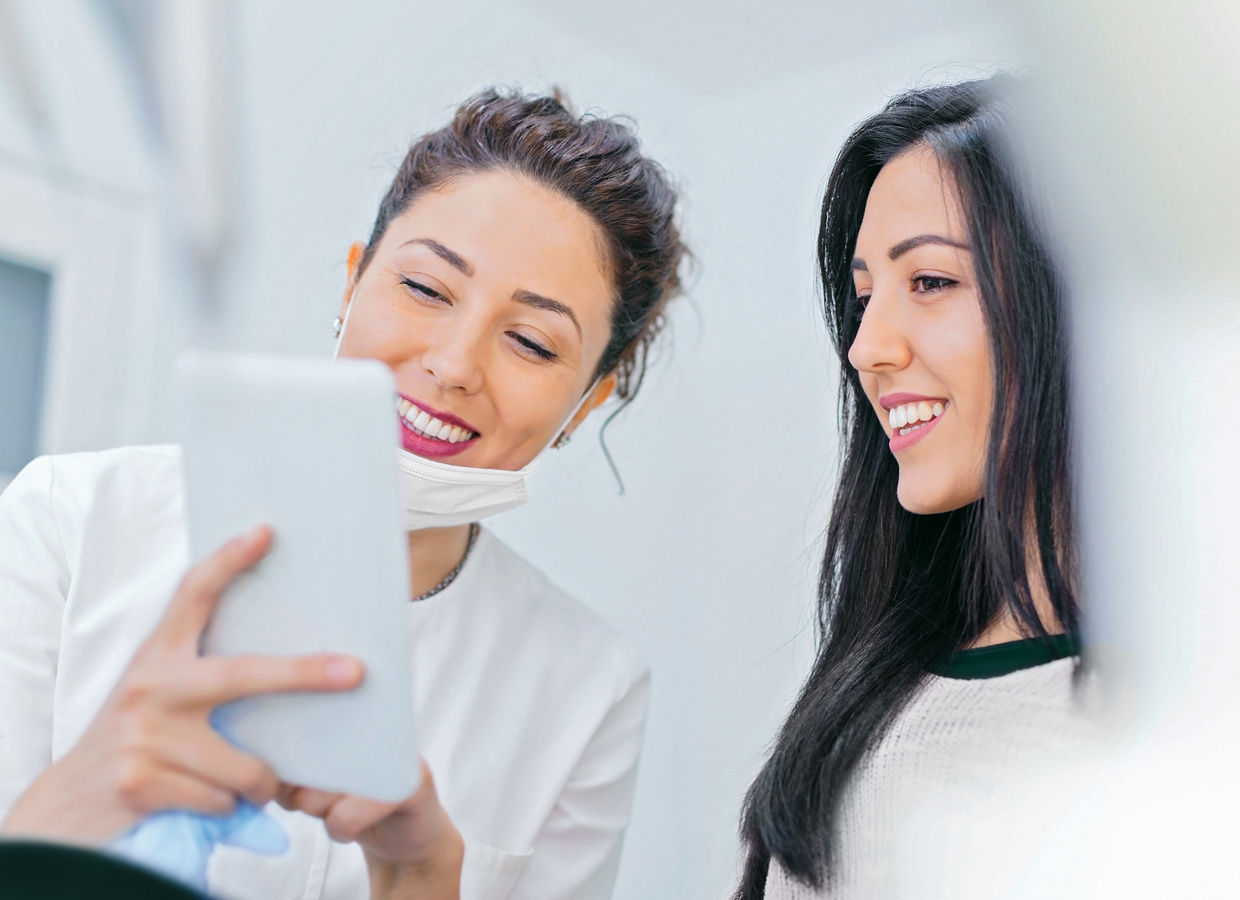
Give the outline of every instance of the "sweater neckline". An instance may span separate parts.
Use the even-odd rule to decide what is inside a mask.
[[[930,666],[929,671],[936,675],[957,679],[982,679],[998,677],[1080,654],[1080,641],[1076,635],[1060,634],[1045,638],[1031,638],[958,651]]]

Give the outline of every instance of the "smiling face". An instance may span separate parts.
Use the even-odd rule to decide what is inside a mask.
[[[850,363],[857,369],[863,389],[887,433],[899,467],[898,500],[910,513],[931,514],[959,508],[981,498],[993,393],[990,348],[963,217],[952,180],[929,149],[918,147],[899,155],[881,169],[869,193],[853,261],[854,287],[865,312],[849,352]]]
[[[402,444],[411,452],[465,466],[517,470],[531,461],[556,435],[556,431],[588,389],[609,338],[613,288],[602,253],[602,236],[594,222],[570,201],[522,177],[504,172],[469,173],[419,195],[402,214],[392,219],[364,271],[355,278],[357,251],[350,258],[350,280],[341,314],[352,305],[338,355],[379,359],[393,370],[400,395]],[[606,397],[616,379],[609,375],[595,388],[570,425],[569,430]]]

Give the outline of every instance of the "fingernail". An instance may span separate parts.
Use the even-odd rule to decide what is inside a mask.
[[[362,667],[359,661],[348,657],[336,657],[327,662],[325,668],[325,674],[330,683],[337,684],[352,684],[360,679],[362,672]]]

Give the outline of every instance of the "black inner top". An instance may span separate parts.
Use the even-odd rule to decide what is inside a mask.
[[[1076,635],[1060,634],[1047,639],[1032,638],[959,651],[929,667],[931,673],[945,677],[963,679],[982,679],[1002,676],[1021,670],[1038,666],[1080,653],[1080,641]]]

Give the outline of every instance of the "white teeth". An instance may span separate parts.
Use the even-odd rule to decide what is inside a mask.
[[[943,401],[919,401],[889,408],[888,413],[888,423],[892,431],[896,431],[900,434],[906,434],[919,427],[919,423],[929,422],[942,415],[946,407]]]
[[[401,399],[398,403],[398,409],[407,422],[418,432],[424,436],[452,443],[457,443],[472,439],[476,435],[471,431],[464,428],[446,423],[418,408],[408,401]]]

